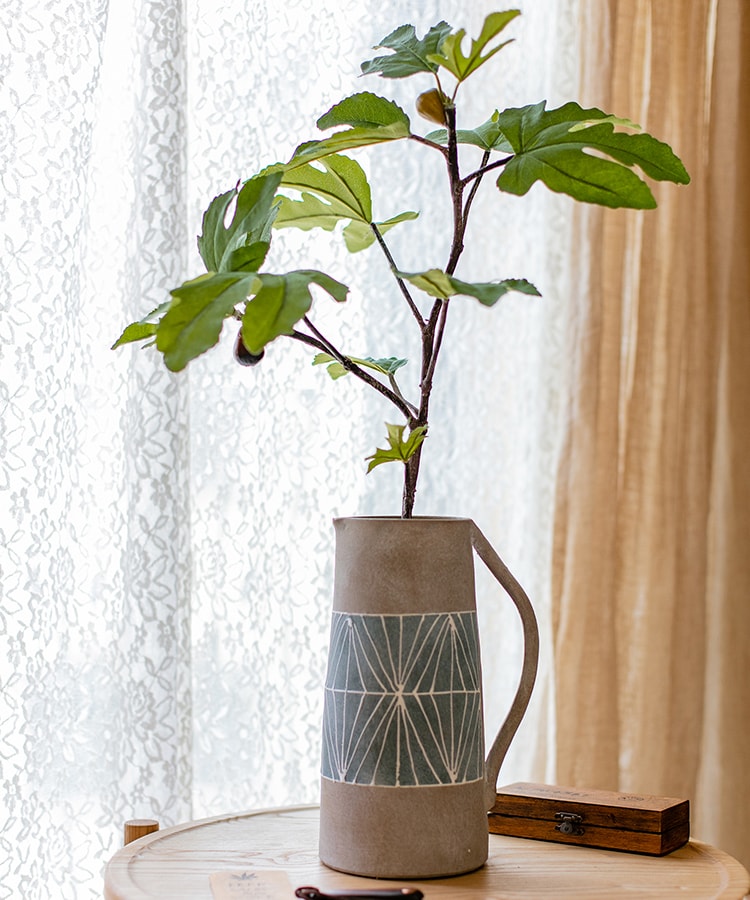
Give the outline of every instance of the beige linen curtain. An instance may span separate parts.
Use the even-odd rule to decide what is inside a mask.
[[[567,434],[559,471],[553,559],[553,635],[556,667],[557,777],[559,783],[691,798],[693,836],[716,844],[750,865],[750,269],[750,125],[749,121],[750,3],[740,0],[584,0],[582,101],[631,118],[675,148],[693,177],[690,186],[655,185],[656,212],[581,210],[575,216],[577,289],[567,334],[570,366]]]

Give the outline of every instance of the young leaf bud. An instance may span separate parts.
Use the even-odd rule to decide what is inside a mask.
[[[416,101],[416,108],[419,114],[424,118],[442,125],[446,125],[446,117],[441,92],[437,89],[433,89],[419,95]]]
[[[259,354],[252,354],[246,347],[242,339],[241,330],[238,334],[234,350],[234,356],[237,362],[244,366],[255,366],[263,359],[265,352],[263,349]]]

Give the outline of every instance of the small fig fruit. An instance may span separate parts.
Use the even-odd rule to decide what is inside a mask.
[[[416,102],[416,108],[419,114],[424,118],[442,125],[446,125],[446,119],[442,93],[437,89],[433,89],[418,95]]]
[[[234,357],[242,366],[256,366],[263,358],[266,352],[262,349],[259,354],[252,353],[248,350],[243,341],[241,331],[238,333],[234,351]]]

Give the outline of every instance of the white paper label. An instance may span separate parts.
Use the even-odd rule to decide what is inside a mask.
[[[210,885],[214,900],[268,900],[277,900],[281,897],[291,897],[293,893],[292,885],[288,877],[284,872],[276,870],[254,870],[256,871],[226,872],[220,872],[214,873],[209,876]]]

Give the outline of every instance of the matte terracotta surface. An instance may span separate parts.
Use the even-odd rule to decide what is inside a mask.
[[[471,521],[466,519],[415,518],[410,520],[362,517],[334,519],[336,538],[334,610],[356,613],[377,613],[388,614],[449,612],[475,609],[474,571],[471,547]]]
[[[321,786],[321,802],[330,812],[321,822],[320,849],[322,862],[336,869],[374,877],[401,878],[429,878],[472,871],[482,865],[487,859],[488,837],[486,813],[483,807],[484,781],[461,785],[393,789],[342,784],[323,780]],[[345,810],[345,814],[336,815],[336,810]]]

